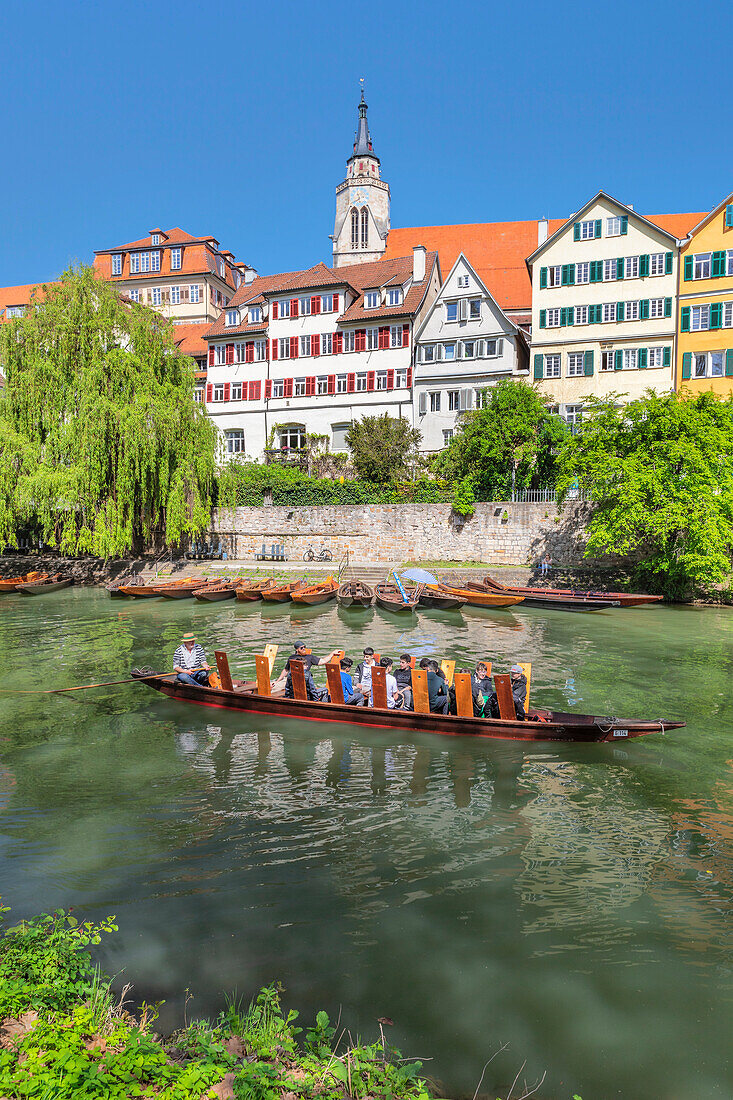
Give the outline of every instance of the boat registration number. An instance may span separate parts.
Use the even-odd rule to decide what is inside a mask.
[[[613,738],[619,738],[628,737],[628,729],[613,729]]]

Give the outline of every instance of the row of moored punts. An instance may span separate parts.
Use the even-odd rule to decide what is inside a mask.
[[[61,574],[50,575],[42,572],[32,572],[25,575],[21,575],[0,579],[0,594],[6,594],[16,592],[26,595],[37,595],[55,591],[68,587],[73,583],[73,578],[66,577]]]

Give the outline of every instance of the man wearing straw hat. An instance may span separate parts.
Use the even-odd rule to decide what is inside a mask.
[[[181,645],[177,648],[173,656],[174,670],[177,674],[177,682],[197,686],[206,686],[209,682],[208,674],[210,669],[203,647],[195,641],[195,634],[186,632],[183,636]]]

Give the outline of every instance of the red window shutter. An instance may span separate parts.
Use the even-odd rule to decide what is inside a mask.
[[[293,378],[285,378],[284,381],[284,397],[293,397]]]
[[[351,393],[355,392],[355,374],[350,372],[347,376],[347,392]]]
[[[357,352],[366,350],[366,329],[356,330],[355,339],[355,349]]]
[[[208,383],[206,387],[206,402],[211,403],[213,399],[213,384]]]
[[[264,395],[266,400],[272,397],[272,380],[268,379],[265,382],[265,393]]]
[[[333,307],[335,312],[338,312],[339,308],[339,294],[335,293],[333,296]]]
[[[329,395],[335,394],[336,375],[329,375],[327,381],[327,391]]]
[[[405,347],[409,346],[409,323],[403,323],[402,334],[402,346]]]
[[[371,392],[375,390],[375,372],[370,370],[367,374],[367,391]]]
[[[320,296],[311,296],[311,314],[320,314],[321,300]]]
[[[214,363],[214,347],[212,344],[209,348],[208,359],[208,365],[213,367]]]
[[[227,344],[225,352],[225,361],[226,365],[232,365],[234,362],[234,344]]]
[[[278,356],[278,352],[277,343],[276,339],[272,339],[271,344],[271,356],[272,360],[277,360]]]
[[[387,369],[387,389],[394,389],[394,369]]]
[[[298,337],[290,337],[290,358],[293,359],[298,357]]]
[[[407,388],[411,388],[412,384],[412,368],[410,367],[407,371],[407,383],[406,381]]]
[[[298,299],[295,298],[290,300],[290,308],[291,318],[297,318],[299,314],[298,309]]]
[[[320,337],[317,333],[311,337],[311,356],[320,356]]]
[[[278,301],[273,301],[272,306],[272,320],[278,319],[278,308],[279,304]]]
[[[253,400],[260,400],[261,396],[261,382],[262,381],[258,380],[253,383],[254,391]]]
[[[389,337],[390,331],[389,326],[381,326],[379,329],[379,336],[378,345],[379,349],[389,349]]]
[[[230,401],[230,394],[231,388],[230,383],[224,383],[224,401],[226,402]]]
[[[343,332],[336,332],[334,335],[333,342],[334,354],[339,354],[343,353]]]
[[[254,343],[250,341],[246,343],[245,348],[245,362],[250,363],[254,362]]]
[[[315,396],[316,386],[316,380],[315,376],[308,376],[306,379],[306,396]]]

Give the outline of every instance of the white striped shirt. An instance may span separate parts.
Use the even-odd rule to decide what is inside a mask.
[[[205,653],[203,648],[199,643],[195,643],[190,650],[185,644],[181,644],[176,650],[173,657],[173,666],[186,669],[200,668],[207,663]]]

